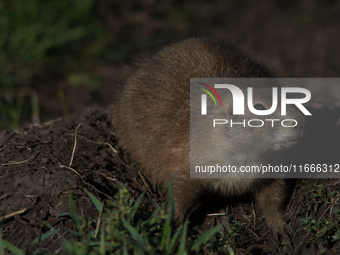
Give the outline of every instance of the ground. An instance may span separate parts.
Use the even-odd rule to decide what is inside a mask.
[[[47,222],[56,228],[73,228],[70,217],[58,215],[69,211],[67,192],[71,190],[75,203],[77,212],[93,218],[98,217],[98,212],[87,195],[81,188],[85,188],[103,201],[112,200],[117,191],[116,184],[127,184],[135,199],[145,190],[149,190],[147,183],[138,173],[138,167],[131,166],[128,160],[119,149],[111,119],[114,113],[112,109],[91,108],[79,114],[54,120],[43,125],[23,128],[19,131],[3,131],[0,136],[0,193],[3,212],[6,208],[5,216],[21,211],[3,221],[3,238],[23,249],[27,249],[31,252],[42,246],[55,251],[60,247],[60,239],[54,236],[37,245],[27,246],[33,239],[49,230],[43,222]],[[339,242],[331,239],[336,230],[325,227],[326,221],[320,223],[319,229],[306,229],[315,225],[308,224],[303,228],[300,218],[320,221],[324,215],[332,226],[338,228],[339,216],[335,210],[340,208],[338,203],[340,183],[338,180],[322,179],[318,180],[289,180],[290,195],[287,201],[286,218],[296,234],[291,236],[293,245],[297,254],[310,254],[311,251],[320,252],[324,249],[328,250],[327,254],[339,254]],[[242,232],[234,241],[233,246],[237,252],[245,252],[248,248],[248,255],[257,250],[265,254],[275,254],[280,250],[288,252],[288,245],[276,245],[260,213],[252,201],[247,198],[242,201],[235,201],[225,209],[217,208],[223,216],[209,216],[201,226],[202,230],[210,228],[218,222],[222,222],[227,229],[230,223],[240,222]],[[314,112],[315,121],[309,124],[311,128],[301,146],[312,147],[315,155],[307,154],[315,158],[328,156],[327,162],[334,162],[339,154],[339,142],[340,131],[336,123],[340,115],[338,111],[321,111]],[[166,199],[154,192],[148,191],[143,203],[152,200],[160,203]],[[333,142],[322,139],[331,132],[334,136]],[[320,119],[325,119],[325,112],[329,113],[325,124],[317,124]],[[321,139],[311,139],[318,133]],[[228,219],[230,212],[234,217]],[[325,231],[322,235],[319,231]]]
[[[122,183],[127,184],[135,199],[144,190],[148,190],[145,180],[138,174],[138,167],[130,165],[129,160],[119,148],[111,119],[115,112],[108,107],[119,98],[118,92],[122,85],[116,80],[122,69],[121,65],[98,65],[93,67],[92,73],[101,79],[102,85],[99,90],[91,91],[65,83],[59,84],[64,90],[68,107],[73,115],[60,118],[64,113],[56,87],[47,87],[45,82],[37,81],[35,87],[39,98],[42,126],[27,126],[15,131],[0,131],[0,198],[2,215],[14,215],[2,220],[3,239],[33,253],[38,247],[45,247],[51,250],[59,250],[61,240],[56,236],[51,237],[38,245],[27,247],[32,240],[43,233],[50,231],[43,222],[47,222],[57,228],[73,228],[70,217],[58,215],[69,211],[67,192],[70,190],[75,201],[77,212],[93,218],[98,217],[98,212],[87,195],[81,188],[85,188],[103,201],[112,199],[118,190],[114,186]],[[206,8],[204,1],[197,4],[187,4],[188,9],[195,7],[196,20],[192,21],[192,32],[182,34],[181,37],[200,36],[227,41],[275,71],[281,77],[339,77],[340,63],[338,4],[331,1],[239,1],[214,1],[214,7]],[[319,254],[327,248],[326,254],[339,254],[339,242],[336,234],[339,227],[339,206],[338,202],[340,185],[338,180],[319,179],[321,180],[289,180],[289,195],[286,206],[286,218],[296,234],[291,236],[295,254]],[[227,230],[229,224],[239,221],[241,226],[241,234],[232,241],[236,253],[252,254],[283,254],[289,252],[288,245],[275,244],[263,218],[250,199],[243,201],[236,201],[225,209],[219,211],[228,215],[232,212],[233,216],[230,220],[225,216],[208,216],[201,226],[202,229],[209,229],[218,222],[222,222]],[[340,132],[338,122],[340,115],[337,110],[321,110],[314,112],[315,120],[307,127],[306,138],[301,146],[309,152],[300,156],[312,159],[327,158],[327,163],[338,163]],[[113,11],[114,6],[107,5],[102,3],[103,19],[111,25],[110,21],[122,17]],[[144,205],[150,200],[160,203],[166,199],[154,192],[148,191],[143,201]],[[150,20],[145,23],[145,29],[159,21]],[[167,22],[161,23],[160,28],[173,29]],[[131,6],[131,17],[138,17]]]

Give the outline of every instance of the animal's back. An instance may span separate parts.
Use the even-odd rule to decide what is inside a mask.
[[[164,186],[168,178],[189,177],[189,151],[190,97],[190,78],[261,77],[270,77],[271,73],[264,67],[228,47],[199,39],[189,39],[184,41],[171,45],[158,52],[155,56],[140,63],[136,71],[127,82],[120,105],[118,132],[121,147],[131,155],[132,159],[140,165],[142,169],[154,184]]]

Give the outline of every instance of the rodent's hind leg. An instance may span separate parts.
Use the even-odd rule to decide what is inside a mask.
[[[196,182],[189,179],[173,179],[171,181],[173,189],[174,198],[175,204],[175,218],[180,219],[178,220],[182,220],[191,215],[187,215],[193,211],[192,209],[197,205],[199,201],[198,202],[199,195],[197,187]]]
[[[275,239],[278,239],[278,234],[280,234],[287,243],[290,249],[293,250],[291,242],[290,236],[293,232],[290,226],[283,220],[283,216],[284,212],[283,206],[286,195],[285,187],[285,183],[284,179],[273,179],[268,181],[268,183],[261,189],[260,189],[256,195],[256,201],[260,209],[264,215],[267,223],[268,227],[273,234]]]

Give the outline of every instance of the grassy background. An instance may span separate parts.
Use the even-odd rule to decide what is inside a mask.
[[[106,106],[110,104],[109,88],[112,84],[112,78],[120,73],[119,67],[129,63],[146,50],[150,50],[170,41],[193,36],[201,36],[230,42],[262,62],[281,75],[292,77],[314,76],[323,77],[337,77],[340,73],[340,52],[338,48],[340,19],[338,14],[340,10],[340,0],[262,0],[255,3],[248,0],[233,1],[215,0],[190,0],[186,1],[174,0],[49,0],[2,0],[0,4],[0,129],[16,129],[23,125],[34,123],[39,124],[47,120],[82,110],[87,106]]]
[[[23,0],[0,1],[0,120],[1,118],[0,129],[15,128],[20,127],[20,118],[23,111],[23,104],[24,96],[31,96],[31,102],[27,111],[37,115],[38,110],[34,88],[34,80],[47,76],[52,80],[56,77],[62,79],[68,74],[85,65],[90,61],[100,58],[105,52],[105,35],[103,27],[99,20],[94,16],[95,1],[91,0],[56,0],[52,1],[34,0],[27,1]],[[47,81],[44,86],[51,86]]]
[[[168,35],[159,31],[159,29],[145,31],[141,31],[143,25],[135,14],[135,9],[149,8],[144,4],[148,1],[125,1],[65,0],[53,0],[49,1],[39,0],[9,0],[0,2],[0,129],[18,128],[22,124],[23,114],[27,118],[31,117],[31,122],[39,122],[39,104],[36,92],[43,86],[58,86],[57,93],[61,101],[65,105],[63,88],[57,85],[60,81],[77,86],[83,86],[87,90],[96,90],[101,86],[97,78],[87,70],[97,63],[103,64],[107,63],[120,65],[127,62],[128,55],[132,52],[149,46],[165,39]],[[102,18],[99,9],[105,9],[108,4],[113,5],[118,19],[109,24]],[[167,10],[172,6],[172,1],[167,1],[164,5],[160,4],[161,10],[158,12],[169,12],[167,18],[181,20],[181,10]],[[64,106],[64,114],[68,113],[67,107]]]

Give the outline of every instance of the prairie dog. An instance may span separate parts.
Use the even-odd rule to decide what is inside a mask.
[[[278,232],[285,236],[286,223],[282,220],[283,210],[282,206],[285,195],[285,183],[283,179],[189,179],[190,159],[190,105],[190,92],[189,88],[190,78],[234,78],[271,77],[271,73],[266,68],[229,48],[219,44],[209,42],[199,39],[189,39],[164,48],[152,57],[139,65],[136,71],[127,81],[119,106],[119,115],[117,125],[120,146],[128,153],[134,161],[140,165],[142,171],[154,185],[166,188],[168,178],[173,186],[175,202],[175,212],[176,216],[183,219],[194,205],[198,202],[202,193],[207,192],[215,192],[228,196],[237,196],[250,193],[254,194],[258,205],[264,214],[268,225],[274,232]],[[258,129],[253,132],[245,132],[240,129],[223,129],[222,136],[217,145],[219,153],[213,157],[227,158],[236,164],[259,164],[271,160],[283,150],[288,148],[298,141],[303,131],[303,116],[292,107],[286,111],[293,117],[299,119],[300,125],[287,131],[282,129]],[[255,99],[256,103],[268,108],[271,101],[266,94],[268,90],[264,89],[263,93]],[[204,159],[209,160],[210,155],[206,154]],[[207,139],[215,137],[213,132]],[[226,112],[227,116],[231,117],[230,112]],[[246,116],[251,117],[248,111]]]

